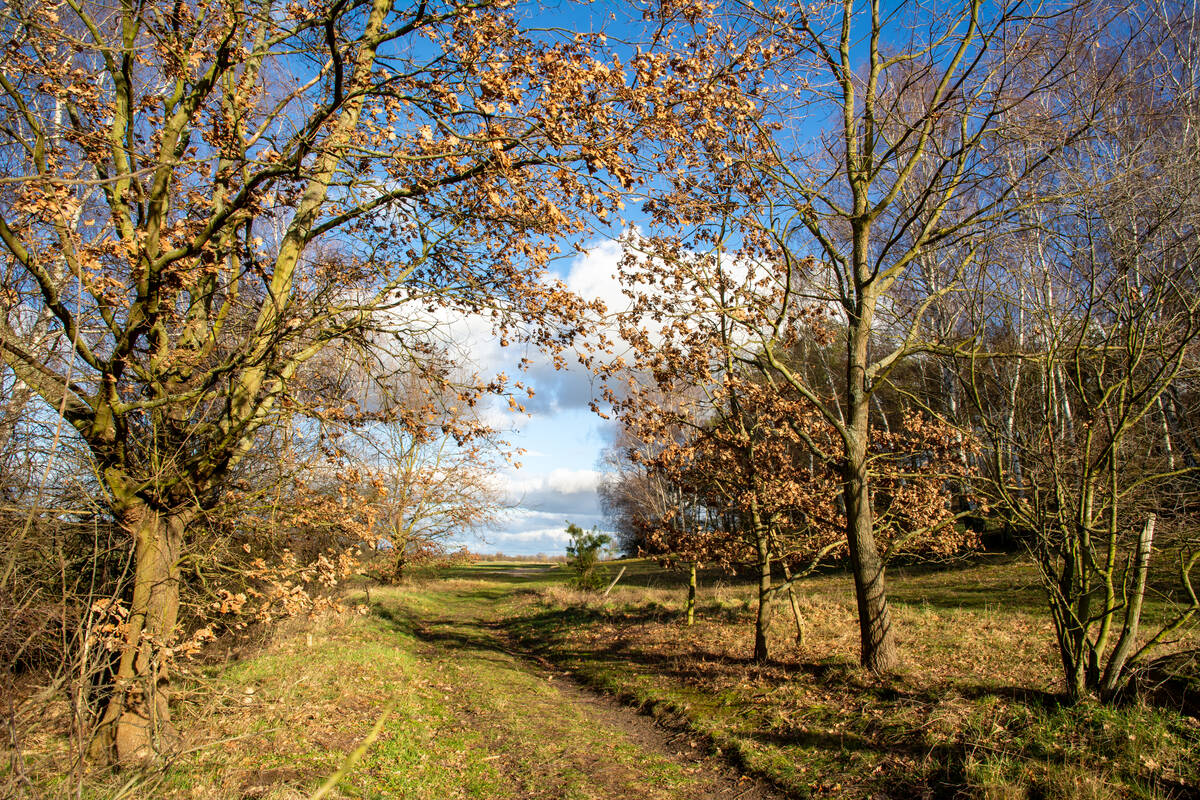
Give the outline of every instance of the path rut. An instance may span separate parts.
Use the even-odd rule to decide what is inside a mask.
[[[483,733],[498,771],[507,778],[512,795],[532,800],[575,798],[658,800],[713,798],[720,800],[772,800],[783,796],[759,780],[741,775],[720,759],[707,753],[703,742],[686,732],[664,729],[651,718],[576,682],[567,674],[517,649],[478,601],[457,602],[449,596],[439,615],[396,608],[394,620],[423,642],[420,655],[446,676],[446,701],[454,711],[459,725]]]

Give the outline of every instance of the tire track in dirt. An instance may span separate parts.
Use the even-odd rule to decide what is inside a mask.
[[[670,800],[702,797],[717,800],[775,800],[784,796],[764,782],[738,773],[731,765],[708,753],[705,743],[687,731],[673,731],[611,697],[587,687],[544,660],[520,650],[492,621],[484,618],[473,604],[449,604],[459,612],[432,617],[402,609],[409,630],[424,644],[419,655],[449,673],[447,699],[458,716],[458,724],[484,733],[496,765],[522,800],[548,800],[568,797],[643,800]]]

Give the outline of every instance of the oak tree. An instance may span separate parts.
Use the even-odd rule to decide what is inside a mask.
[[[621,189],[636,180],[629,161],[646,135],[670,145],[687,137],[682,119],[723,90],[702,65],[708,51],[694,43],[683,60],[647,49],[622,62],[599,35],[541,29],[510,3],[230,0],[104,5],[85,0],[48,4],[17,0],[0,12],[0,148],[4,172],[0,200],[0,238],[15,282],[6,283],[0,345],[4,365],[87,443],[110,512],[125,530],[134,567],[127,624],[93,751],[127,758],[146,755],[169,728],[169,646],[176,633],[181,557],[192,544],[189,528],[269,425],[323,398],[319,380],[305,390],[296,377],[334,343],[389,336],[402,347],[441,308],[490,316],[501,341],[521,336],[554,352],[578,333],[583,303],[541,276],[557,238],[581,233],[589,216],[614,213]],[[696,22],[689,10],[668,8],[651,22],[658,42],[676,42],[673,30]],[[505,383],[484,381],[483,390],[505,391]]]

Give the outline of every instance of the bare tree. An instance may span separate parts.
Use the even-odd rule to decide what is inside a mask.
[[[1193,423],[1170,410],[1172,397],[1188,393],[1197,379],[1200,312],[1197,297],[1200,257],[1194,235],[1197,218],[1197,111],[1195,18],[1181,8],[1172,15],[1132,17],[1138,40],[1109,42],[1092,56],[1091,70],[1120,78],[1092,136],[1059,154],[1051,177],[1064,196],[1037,217],[1037,226],[1011,245],[1013,271],[978,298],[980,315],[999,316],[1009,322],[985,338],[963,372],[979,426],[989,439],[989,480],[981,485],[1005,514],[1028,533],[1047,592],[1068,689],[1075,699],[1093,693],[1113,697],[1132,671],[1200,611],[1190,575],[1200,555],[1193,533],[1197,509],[1197,465],[1182,443],[1194,440]],[[1176,574],[1173,609],[1150,635],[1142,632],[1143,604],[1152,584],[1152,562],[1165,556],[1177,563],[1156,571]]]

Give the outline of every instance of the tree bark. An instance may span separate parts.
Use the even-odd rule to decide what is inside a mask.
[[[847,537],[859,617],[862,665],[877,673],[889,671],[899,662],[886,595],[884,567],[874,536],[874,525],[868,469],[869,417],[870,390],[867,384],[868,345],[874,300],[864,297],[849,333],[847,367],[848,387],[846,417],[846,453],[843,465],[843,493],[846,509]]]
[[[179,608],[180,559],[184,530],[192,514],[188,512],[156,510],[140,499],[124,502],[118,513],[121,523],[134,539],[134,585],[125,634],[112,691],[91,746],[91,755],[100,760],[116,759],[118,763],[138,762],[152,757],[173,733],[169,713],[170,685],[169,663],[163,650],[173,644]]]
[[[767,638],[772,612],[771,558],[766,533],[762,528],[761,521],[755,511],[753,518],[758,556],[759,576],[758,606],[755,630],[755,641],[753,659],[756,663],[765,663],[769,658]]]
[[[792,575],[785,559],[781,558],[780,562],[783,568],[784,578],[787,583],[787,589],[788,597],[796,629],[796,642],[798,646],[803,646],[805,637],[803,623],[792,581]]]
[[[693,560],[690,564],[689,577],[689,584],[686,609],[686,625],[691,627],[694,623],[694,619],[697,588],[697,562]]]
[[[1102,696],[1106,698],[1111,697],[1118,689],[1130,656],[1134,650],[1138,635],[1156,524],[1156,514],[1152,511],[1148,516],[1139,535],[1138,546],[1133,567],[1134,575],[1134,583],[1131,595],[1128,599],[1121,634],[1107,665],[1100,687]]]
[[[898,653],[895,642],[886,595],[885,570],[873,534],[873,515],[870,505],[869,488],[861,471],[848,464],[845,493],[850,560],[854,581],[860,629],[862,665],[875,672],[887,672],[898,664]]]

